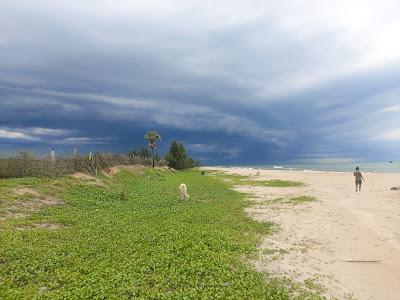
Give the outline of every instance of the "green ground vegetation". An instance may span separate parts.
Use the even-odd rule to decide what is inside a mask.
[[[233,174],[229,174],[222,172],[211,172],[215,175],[234,185],[258,186],[275,187],[299,187],[304,186],[304,183],[295,181],[283,180],[275,179],[277,180],[261,180],[254,176],[246,176]]]
[[[300,196],[299,196],[288,198],[275,198],[265,203],[276,205],[277,204],[288,204],[297,205],[305,203],[312,202],[316,201],[316,198],[312,196],[304,195]]]
[[[245,195],[232,190],[232,183],[220,179],[216,176],[202,176],[199,170],[173,172],[148,168],[141,174],[123,171],[110,178],[98,176],[103,185],[94,185],[71,176],[59,178],[27,178],[0,180],[0,299],[7,299],[293,299],[319,299],[319,296],[286,282],[255,271],[245,258],[254,254],[261,236],[271,232],[270,224],[258,223],[247,216],[243,209],[250,204]],[[37,196],[15,195],[15,188],[32,188],[57,204],[43,207],[30,206]],[[183,182],[187,184],[191,201],[180,201],[178,187]],[[13,218],[6,214],[7,209],[9,214],[19,210],[25,217]]]
[[[316,198],[312,196],[302,195],[303,196],[299,196],[290,198],[288,202],[294,204],[300,204],[309,202],[313,202],[316,201]]]

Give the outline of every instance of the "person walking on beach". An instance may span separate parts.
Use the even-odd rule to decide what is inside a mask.
[[[357,191],[361,191],[361,189],[362,181],[366,181],[365,180],[362,175],[363,174],[359,171],[359,167],[356,167],[356,170],[353,174],[355,178],[356,190]]]

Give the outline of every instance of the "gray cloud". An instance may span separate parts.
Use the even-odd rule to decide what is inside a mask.
[[[130,143],[139,143],[145,130],[151,127],[164,132],[170,138],[185,139],[190,145],[217,145],[216,141],[231,151],[223,153],[227,158],[241,160],[281,160],[296,157],[353,156],[377,159],[384,156],[393,145],[383,138],[379,147],[370,140],[376,136],[390,136],[398,127],[398,114],[400,45],[394,35],[400,27],[396,12],[398,5],[392,1],[367,1],[361,4],[356,1],[327,1],[322,4],[307,0],[284,3],[280,1],[222,1],[214,2],[176,1],[172,4],[161,1],[97,1],[95,7],[91,0],[72,4],[66,1],[43,1],[39,4],[28,1],[3,0],[0,5],[0,110],[5,113],[0,120],[0,143],[9,145],[11,139],[34,144],[56,143],[60,145],[79,144],[88,146],[126,149]],[[210,151],[218,161],[219,151]],[[139,135],[128,141],[126,136]],[[356,153],[361,146],[365,153]]]

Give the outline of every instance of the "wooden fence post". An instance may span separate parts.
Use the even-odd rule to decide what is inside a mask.
[[[56,166],[55,168],[56,164],[55,165],[56,161],[56,155],[55,148],[52,148],[50,152],[51,166],[51,172],[53,177],[55,176],[56,170]]]
[[[72,157],[75,161],[76,160],[78,155],[78,148],[75,146],[73,150]]]
[[[56,162],[56,155],[55,148],[52,148],[50,153],[51,161],[53,164]]]
[[[97,169],[96,153],[94,156],[92,152],[89,152],[89,163],[91,167],[93,174],[93,175],[97,175],[98,170]]]
[[[77,172],[77,165],[78,153],[78,149],[76,145],[73,150],[72,157],[74,161],[74,172]]]

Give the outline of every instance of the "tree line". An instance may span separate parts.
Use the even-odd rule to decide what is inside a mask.
[[[140,147],[139,149],[133,148],[129,151],[129,156],[133,158],[134,157],[139,157],[143,159],[152,158],[152,166],[154,167],[156,162],[159,162],[163,160],[167,163],[169,167],[179,170],[196,167],[201,163],[197,160],[195,160],[188,155],[186,150],[183,144],[175,140],[172,141],[169,150],[166,154],[162,156],[156,151],[158,142],[161,141],[161,136],[155,131],[148,131],[144,137],[145,141],[148,143],[148,147]]]

